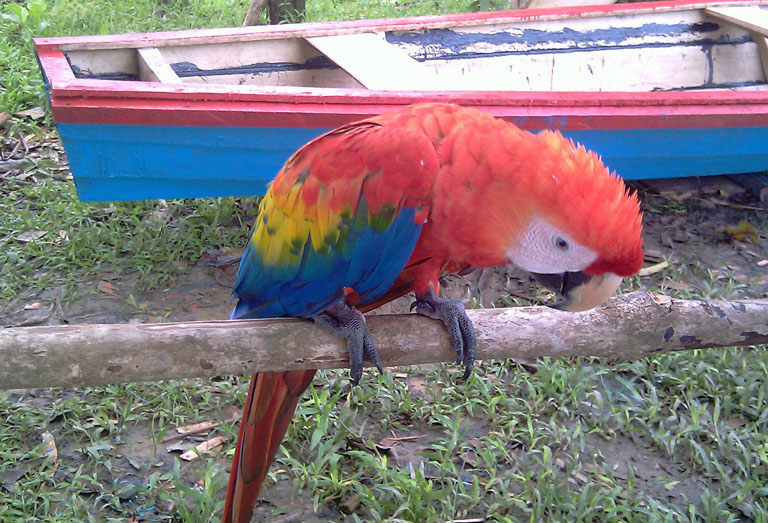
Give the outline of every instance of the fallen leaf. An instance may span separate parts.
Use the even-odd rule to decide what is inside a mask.
[[[42,231],[36,230],[38,231],[26,231],[19,234],[16,238],[18,241],[26,243],[38,240],[47,234],[47,231]]]
[[[60,243],[65,242],[69,241],[68,233],[64,230],[59,230],[58,233],[58,237],[55,241],[56,244],[62,244]]]
[[[196,265],[201,266],[221,267],[231,265],[239,262],[243,253],[242,249],[230,248],[221,248],[223,249],[211,250],[205,252],[196,263]]]
[[[201,443],[192,449],[185,452],[179,458],[186,461],[191,461],[197,459],[201,454],[213,451],[219,450],[223,444],[228,439],[224,436],[217,436]]]
[[[179,434],[189,434],[193,433],[200,434],[198,433],[209,431],[217,426],[221,423],[210,421],[203,422],[175,428]]]
[[[230,413],[230,417],[221,422],[216,422],[210,421],[179,427],[176,430],[177,433],[166,436],[161,442],[162,443],[194,434],[206,433],[224,423],[230,423],[239,419],[241,416],[240,410],[235,409]]]
[[[660,272],[669,266],[668,261],[662,261],[662,262],[643,268],[638,272],[638,276],[643,277],[649,276],[654,274]]]
[[[49,458],[49,463],[53,466],[53,470],[49,473],[49,477],[53,477],[54,474],[57,467],[58,456],[58,452],[54,437],[51,433],[47,432],[42,432],[41,437],[42,441],[45,446],[45,449],[43,453],[46,458]]]
[[[342,502],[337,505],[339,509],[346,514],[350,514],[354,513],[360,504],[359,499],[359,495],[355,493],[347,498]]]
[[[0,486],[8,492],[12,494],[16,494],[17,490],[16,482],[27,474],[28,470],[27,468],[18,468],[20,469],[3,470],[0,476],[2,479],[2,483],[0,483]]]
[[[710,200],[715,203],[719,205],[729,207],[734,209],[743,210],[768,211],[768,209],[760,207],[751,206],[738,204],[724,201],[711,198]]]
[[[727,235],[734,241],[747,242],[755,244],[759,242],[759,236],[755,227],[745,220],[741,220],[736,226],[726,226],[724,230]]]
[[[534,359],[522,358],[517,357],[512,360],[521,367],[527,372],[531,374],[537,374],[539,367],[537,360]]]
[[[471,450],[465,450],[461,452],[460,456],[463,462],[472,468],[476,468],[477,464],[477,457],[475,452]]]
[[[482,442],[476,438],[469,438],[464,440],[464,443],[471,446],[475,448],[479,448],[482,447]]]
[[[113,297],[118,297],[118,289],[114,286],[106,281],[102,280],[97,284],[97,289],[103,293]]]
[[[33,108],[18,112],[13,115],[20,117],[28,117],[34,120],[40,119],[45,116],[45,110],[41,107],[33,107]]]
[[[397,444],[404,441],[408,441],[420,439],[426,437],[425,435],[413,435],[415,436],[391,437],[384,438],[377,443],[377,447],[388,449]]]
[[[130,457],[126,457],[126,461],[128,462],[131,467],[138,471],[141,470],[141,466],[137,461]]]
[[[661,251],[654,249],[650,249],[644,250],[644,259],[645,261],[657,263],[664,260],[664,256],[663,256]]]
[[[27,161],[26,159],[10,159],[6,160],[0,160],[0,172],[4,173],[7,172],[13,174],[14,172],[25,168]]]
[[[722,421],[727,426],[732,429],[736,429],[741,427],[747,424],[747,421],[743,419],[739,418],[729,418]]]
[[[117,208],[112,204],[110,202],[109,206],[95,209],[91,211],[91,215],[98,217],[110,215],[117,212]]]
[[[176,442],[166,446],[166,451],[170,453],[175,452],[188,452],[188,445],[180,441]]]
[[[167,203],[167,201],[163,199],[159,199],[157,202],[157,208],[145,216],[142,221],[146,223],[157,222],[163,223],[167,222],[169,215],[169,209]]]
[[[676,178],[672,179],[658,179],[644,180],[643,184],[660,194],[666,197],[678,201],[682,201],[691,197],[699,192],[698,180],[693,178]]]

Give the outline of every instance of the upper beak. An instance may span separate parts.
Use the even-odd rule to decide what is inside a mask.
[[[582,272],[566,272],[558,274],[532,274],[537,281],[549,289],[561,294],[565,300],[551,306],[554,308],[565,311],[576,312],[588,310],[602,303],[616,291],[623,277],[612,273],[608,273],[596,276],[587,275]]]

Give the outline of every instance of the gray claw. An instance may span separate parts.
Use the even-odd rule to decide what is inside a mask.
[[[362,377],[364,358],[376,366],[380,373],[384,373],[370,332],[366,324],[363,314],[343,303],[340,303],[313,317],[311,319],[328,333],[346,340],[349,352],[350,364],[350,377],[353,385],[357,385]]]
[[[413,303],[410,308],[420,314],[436,319],[440,319],[446,326],[451,337],[453,347],[457,354],[457,364],[463,362],[466,368],[462,379],[466,380],[470,376],[475,357],[477,343],[474,328],[466,313],[462,302],[438,297],[434,293],[429,292]]]

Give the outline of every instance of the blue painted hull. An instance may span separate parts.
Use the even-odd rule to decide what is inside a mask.
[[[102,201],[263,195],[267,186],[286,160],[296,149],[323,131],[314,129],[286,129],[243,127],[188,127],[82,124],[58,124],[57,128],[68,156],[80,199],[84,201]]]
[[[268,184],[292,153],[308,141],[328,130],[313,128],[286,128],[118,125],[61,123],[57,126],[68,155],[80,199],[84,201],[102,201],[263,195]],[[768,126],[726,128],[678,129],[567,130],[562,133],[601,155],[606,165],[627,180],[747,173],[765,170],[768,165]]]

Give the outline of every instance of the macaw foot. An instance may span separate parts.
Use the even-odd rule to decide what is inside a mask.
[[[429,291],[411,305],[411,310],[415,309],[417,313],[436,319],[440,319],[446,326],[452,339],[452,344],[457,354],[457,363],[463,363],[466,369],[462,379],[467,379],[471,373],[475,357],[477,342],[474,328],[465,311],[462,301],[442,298]]]
[[[326,331],[331,334],[346,340],[349,352],[350,362],[350,372],[352,384],[357,386],[362,376],[364,358],[376,366],[379,372],[383,373],[378,354],[363,314],[359,311],[342,302],[313,317],[312,320]]]

